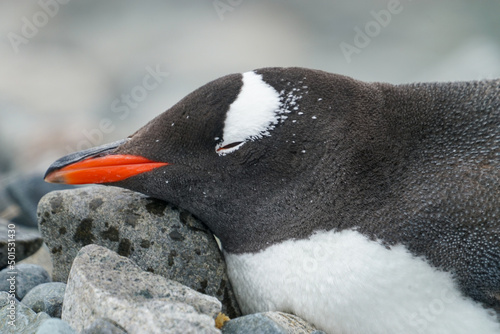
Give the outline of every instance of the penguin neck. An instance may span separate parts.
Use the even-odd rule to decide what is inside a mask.
[[[476,131],[480,128],[480,121],[482,116],[487,116],[488,110],[498,110],[500,106],[500,80],[486,80],[482,81],[455,82],[449,83],[427,83],[396,85],[378,84],[384,98],[384,110],[386,117],[393,125],[391,131],[405,141],[414,144],[417,138],[424,140],[429,137],[434,139],[438,136],[450,138]]]

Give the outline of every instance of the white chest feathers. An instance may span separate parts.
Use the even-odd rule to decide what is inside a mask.
[[[350,230],[320,232],[304,240],[290,240],[272,246],[256,254],[225,254],[229,276],[243,312],[248,313],[276,310],[293,313],[301,317],[330,334],[415,333],[468,333],[500,333],[500,326],[493,311],[486,310],[480,305],[461,295],[449,274],[434,269],[423,259],[412,256],[404,247],[399,245],[388,249],[377,242],[369,240],[360,233]]]

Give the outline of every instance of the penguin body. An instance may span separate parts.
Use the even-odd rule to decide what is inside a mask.
[[[48,169],[46,180],[54,182],[79,183],[101,183],[120,186],[163,199],[190,211],[204,221],[221,242],[228,266],[229,276],[243,310],[247,312],[278,310],[297,314],[329,333],[469,333],[476,329],[482,333],[500,333],[500,325],[494,311],[500,307],[500,80],[469,82],[398,85],[360,82],[343,76],[300,68],[267,68],[245,73],[226,76],[199,88],[125,140],[90,152],[81,152],[61,159]],[[123,178],[112,159],[137,171]],[[101,178],[91,176],[99,174],[89,163],[111,172]]]
[[[286,241],[272,246],[258,253],[225,254],[229,277],[231,281],[242,311],[247,314],[270,310],[277,310],[293,313],[309,321],[329,333],[498,333],[499,326],[493,311],[488,311],[479,303],[464,298],[450,274],[434,268],[422,258],[416,257],[400,244],[389,249],[353,230],[318,232],[306,239]]]

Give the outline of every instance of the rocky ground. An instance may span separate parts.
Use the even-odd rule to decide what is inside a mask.
[[[12,181],[9,186],[0,189],[0,217],[7,218],[0,220],[0,279],[0,333],[226,333],[323,333],[296,316],[279,312],[269,312],[242,316],[226,273],[225,263],[216,241],[204,224],[188,213],[167,203],[130,191],[112,187],[94,186],[52,191],[54,187],[38,186],[42,178],[32,176]],[[15,267],[10,266],[12,239],[12,230],[15,230]],[[220,312],[228,316],[229,322],[220,316]],[[223,325],[221,329],[216,327],[216,320]],[[8,187],[16,189],[15,193]]]

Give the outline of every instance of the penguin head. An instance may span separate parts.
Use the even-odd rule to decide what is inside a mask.
[[[322,161],[333,140],[340,142],[343,136],[342,131],[337,131],[337,138],[330,133],[335,126],[323,126],[335,122],[331,115],[340,115],[350,107],[345,101],[357,87],[354,80],[339,76],[329,77],[326,84],[317,84],[317,77],[325,79],[326,73],[298,68],[266,68],[245,73],[228,75],[204,85],[187,96],[171,108],[148,123],[128,138],[109,144],[68,155],[54,162],[46,172],[45,180],[49,182],[74,184],[97,183],[122,187],[170,202],[195,214],[206,223],[224,244],[235,240],[231,235],[235,230],[254,229],[267,234],[272,219],[286,220],[303,206],[310,204],[308,190],[302,188],[310,177],[309,187],[314,188],[316,168]],[[341,99],[324,96],[335,87],[345,87],[337,91]]]

